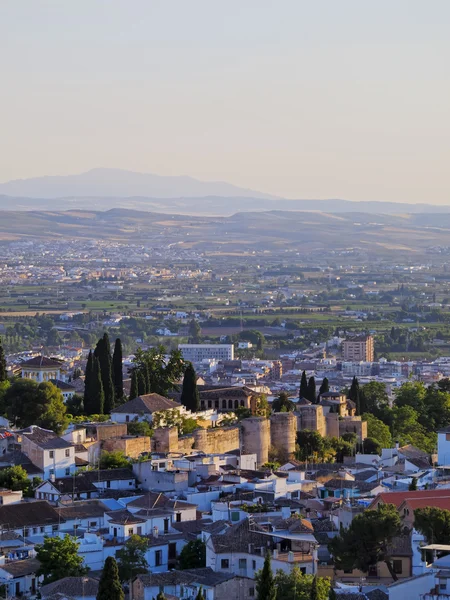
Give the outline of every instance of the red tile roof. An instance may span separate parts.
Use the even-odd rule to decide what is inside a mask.
[[[432,507],[435,508],[450,510],[450,489],[446,491],[449,493],[448,497],[430,498],[414,499],[410,499],[406,500],[403,504],[407,505],[410,510],[413,511],[420,508]]]
[[[422,499],[429,500],[435,498],[450,496],[450,489],[436,489],[432,490],[419,490],[413,491],[391,492],[384,492],[376,496],[368,508],[374,508],[380,501],[384,504],[395,504],[397,508],[407,499]]]

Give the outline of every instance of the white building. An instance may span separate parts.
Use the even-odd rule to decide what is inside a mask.
[[[22,363],[22,378],[31,379],[39,383],[48,381],[53,379],[62,380],[61,371],[61,362],[55,360],[44,356],[37,356]]]
[[[438,441],[437,445],[438,459],[438,465],[443,466],[450,465],[450,427],[446,427],[438,431]]]
[[[181,404],[155,393],[139,396],[115,408],[111,413],[111,420],[117,423],[127,423],[135,421],[146,421],[151,422],[153,418],[153,413],[175,409],[182,411],[185,409]]]
[[[22,432],[22,452],[29,458],[31,462],[41,470],[43,479],[48,479],[52,477],[64,477],[69,476],[75,472],[75,446],[69,442],[57,436],[54,432],[43,429],[37,426],[31,426],[28,431]]]
[[[234,359],[234,344],[179,344],[178,348],[182,353],[184,360],[189,361],[193,363],[197,363],[201,362],[205,359],[230,360]]]

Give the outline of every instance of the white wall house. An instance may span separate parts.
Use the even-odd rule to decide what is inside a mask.
[[[450,465],[450,427],[446,427],[438,431],[438,442],[437,446],[438,456],[438,465],[443,466]]]
[[[60,477],[69,476],[75,472],[75,446],[69,442],[57,436],[54,432],[46,430],[36,426],[31,426],[28,431],[22,433],[22,451],[30,460],[37,467],[42,470],[44,479],[48,479],[51,477]]]
[[[181,404],[154,393],[139,396],[115,408],[111,413],[111,420],[117,423],[127,423],[135,421],[146,421],[151,422],[153,418],[153,414],[159,412],[167,410],[176,409],[183,412],[184,408]]]

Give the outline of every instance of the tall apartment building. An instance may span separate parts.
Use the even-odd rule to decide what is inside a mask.
[[[205,359],[230,360],[234,360],[234,344],[179,344],[178,348],[181,352],[184,359],[191,362],[196,363],[200,362]]]
[[[374,341],[372,335],[363,335],[343,341],[343,357],[344,361],[355,362],[363,361],[368,362],[374,362]]]

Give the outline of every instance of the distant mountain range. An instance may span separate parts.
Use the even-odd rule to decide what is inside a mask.
[[[211,196],[240,197],[245,196],[256,198],[274,199],[274,196],[242,188],[223,182],[205,182],[186,176],[162,176],[149,173],[140,173],[119,169],[97,168],[81,174],[62,176],[48,176],[26,179],[15,180],[0,184],[0,194],[19,197],[40,198],[52,199],[67,197],[115,197],[125,198],[133,196],[141,196],[159,198],[170,198]]]
[[[0,210],[87,210],[103,211],[115,208],[121,208],[170,214],[217,216],[229,216],[237,212],[281,210],[286,211],[318,211],[326,213],[343,213],[354,212],[372,214],[387,214],[450,213],[450,206],[441,206],[429,204],[413,204],[377,201],[361,201],[357,202],[340,199],[307,199],[289,200],[222,182],[204,182],[185,176],[163,176],[139,173],[117,169],[94,169],[85,173],[65,176],[53,176],[16,180],[0,184]]]

